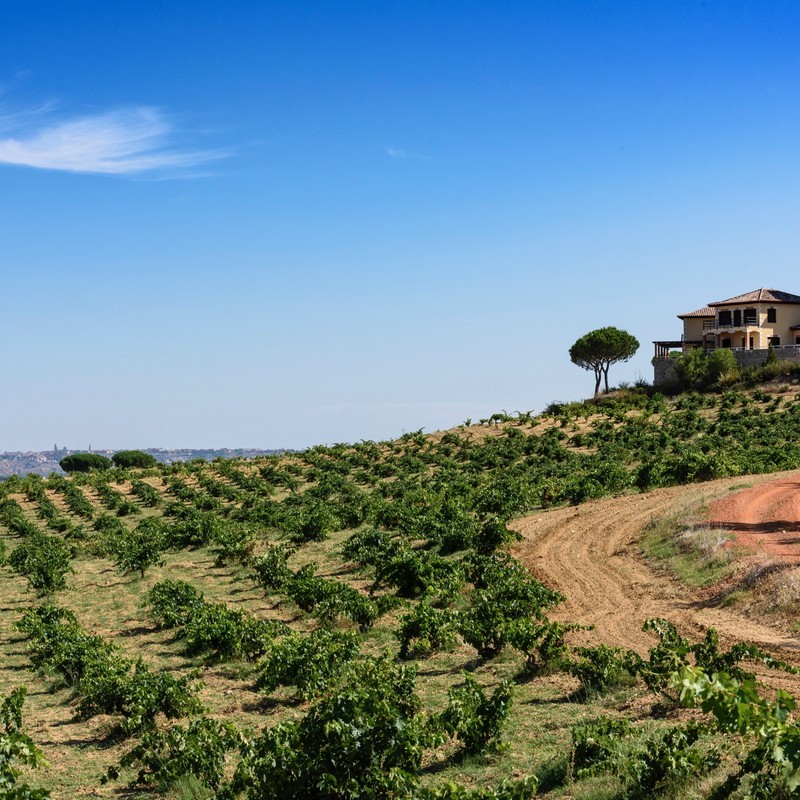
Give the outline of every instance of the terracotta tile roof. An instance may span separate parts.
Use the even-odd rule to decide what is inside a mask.
[[[698,317],[714,317],[715,313],[714,309],[708,306],[683,314],[677,315],[679,319]]]
[[[793,303],[800,304],[800,296],[777,290],[765,288],[761,288],[741,295],[717,302],[710,303],[709,306],[733,305],[747,303],[756,303],[760,302],[777,303]]]

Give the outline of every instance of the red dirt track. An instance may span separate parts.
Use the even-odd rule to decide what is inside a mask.
[[[741,491],[715,501],[708,506],[708,522],[735,534],[735,544],[752,550],[761,551],[784,561],[800,562],[800,478],[779,480]]]

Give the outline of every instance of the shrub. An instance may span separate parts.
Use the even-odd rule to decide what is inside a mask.
[[[299,696],[305,701],[323,693],[331,682],[341,674],[347,663],[359,654],[359,639],[355,633],[329,631],[325,629],[317,629],[308,634],[293,633],[273,645],[266,656],[259,664],[259,675],[256,685],[258,689],[270,694],[280,685],[297,687]]]
[[[330,533],[338,528],[338,520],[327,502],[323,501],[317,501],[300,507],[299,513],[286,517],[281,527],[293,542],[300,544],[313,541],[324,541]]]
[[[241,793],[247,800],[276,796],[285,800],[334,800],[338,798],[367,798],[385,800],[409,796],[416,787],[424,749],[441,740],[429,727],[420,713],[420,702],[414,690],[414,670],[407,666],[393,664],[387,657],[354,663],[348,671],[347,679],[340,688],[324,697],[299,722],[284,722],[266,729],[258,738],[252,741],[237,768],[231,784],[232,793]]]
[[[156,715],[163,712],[170,719],[203,710],[194,687],[190,685],[191,677],[176,679],[165,673],[153,673],[141,660],[133,661],[120,656],[118,647],[86,632],[71,612],[50,604],[26,610],[16,627],[30,637],[31,660],[36,667],[61,675],[68,684],[75,687],[78,698],[78,717],[87,718],[95,715],[121,712],[124,717],[120,728],[127,735],[152,726]]]
[[[504,681],[488,697],[475,678],[463,672],[464,685],[449,689],[448,707],[443,712],[432,719],[432,724],[462,742],[465,755],[473,755],[487,751],[496,751],[500,745],[501,729],[510,714],[513,691],[511,681]]]
[[[108,547],[116,565],[122,574],[126,575],[137,570],[143,579],[147,567],[164,563],[163,555],[167,546],[166,532],[162,521],[154,517],[143,519],[132,531],[126,528],[108,542]]]
[[[212,511],[204,511],[197,508],[182,508],[175,522],[169,527],[168,536],[170,546],[177,549],[202,547],[215,540],[222,532],[228,523]]]
[[[94,507],[75,482],[70,481],[66,481],[59,489],[63,494],[66,504],[70,511],[79,516],[90,519],[94,516]]]
[[[704,749],[697,743],[706,727],[696,722],[690,722],[685,725],[675,726],[647,737],[640,745],[621,762],[622,777],[627,786],[627,795],[632,798],[648,797],[671,788],[673,791],[685,783],[688,778],[708,772],[719,765],[720,757],[715,749]]]
[[[583,693],[588,696],[595,694],[600,694],[619,687],[633,683],[634,679],[633,671],[628,653],[621,648],[611,647],[601,644],[596,646],[575,648],[575,652],[578,658],[571,661],[567,666],[567,671],[581,681]]]
[[[345,542],[341,549],[343,556],[347,559],[361,564],[374,566],[397,549],[399,545],[393,541],[389,533],[371,528],[366,528],[351,535]]]
[[[679,634],[673,623],[661,618],[653,618],[644,623],[643,630],[656,633],[659,638],[658,644],[650,649],[646,661],[633,652],[629,657],[632,668],[643,680],[650,690],[663,695],[674,702],[678,700],[677,696],[670,693],[673,676],[689,664],[692,655],[695,665],[711,673],[723,672],[735,680],[744,681],[754,679],[754,673],[743,668],[742,662],[746,660],[763,664],[768,667],[796,673],[796,668],[774,658],[754,645],[740,642],[735,644],[728,650],[720,650],[717,631],[712,628],[707,629],[703,640],[693,643]]]
[[[485,522],[475,539],[475,548],[476,552],[487,555],[493,553],[494,551],[522,538],[518,532],[512,531],[506,526],[505,522],[498,518],[492,517]]]
[[[577,777],[582,778],[595,774],[603,769],[616,755],[620,742],[632,734],[632,727],[629,721],[601,717],[597,719],[580,723],[571,728],[572,746],[572,763]]]
[[[9,800],[46,800],[51,797],[48,790],[34,789],[27,784],[18,780],[21,774],[21,767],[38,768],[46,765],[43,755],[33,741],[22,729],[22,708],[26,692],[25,687],[19,687],[3,698],[0,707],[0,796]]]
[[[764,365],[770,366],[778,363],[778,359],[774,345],[770,342],[768,347],[768,351],[767,358]]]
[[[417,796],[421,800],[533,800],[537,793],[539,783],[536,776],[529,776],[520,780],[504,780],[496,787],[474,789],[461,786],[450,782],[431,788],[422,788]]]
[[[146,730],[135,747],[120,759],[121,768],[139,765],[136,783],[146,785],[157,785],[162,791],[166,791],[185,776],[192,775],[205,787],[216,790],[223,780],[227,754],[240,746],[243,738],[232,724],[203,717],[191,721],[186,727],[176,725],[166,731]],[[111,778],[119,777],[117,768],[112,768],[107,775]]]
[[[66,456],[59,462],[59,466],[66,472],[81,472],[85,473],[94,470],[107,470],[111,468],[112,464],[111,460],[101,455],[93,453],[77,453]]]
[[[149,468],[157,466],[157,461],[153,455],[137,450],[123,450],[117,452],[112,456],[112,460],[115,466],[122,469],[139,468]]]
[[[202,595],[188,582],[167,580],[156,584],[148,593],[146,602],[154,619],[161,627],[179,629],[179,636],[184,639],[188,650],[197,652],[208,651],[221,660],[244,658],[251,660],[261,655],[266,651],[274,637],[285,632],[285,624],[276,621],[260,619],[240,608],[229,608],[223,603],[210,604],[205,601]]]
[[[181,634],[190,652],[208,652],[217,659],[226,660],[241,658],[252,660],[265,652],[274,637],[284,632],[285,624],[276,621],[260,619],[241,609],[228,607],[221,603],[210,604],[205,603],[191,611],[181,629]]]
[[[717,348],[710,356],[707,361],[707,380],[710,386],[723,384],[730,385],[738,379],[739,375],[739,368],[737,360],[734,353],[729,348]]]
[[[396,588],[399,595],[406,598],[414,598],[424,595],[436,599],[439,604],[447,605],[455,598],[464,582],[464,572],[461,564],[428,551],[417,551],[407,547],[399,547],[392,555],[388,555],[376,564],[375,586],[388,585]]]
[[[11,554],[9,562],[13,569],[27,578],[30,586],[40,596],[46,596],[65,587],[67,574],[72,571],[70,564],[71,547],[60,537],[37,533],[26,538]]]
[[[251,566],[255,572],[258,583],[267,594],[271,592],[281,590],[293,574],[288,566],[288,559],[295,549],[284,546],[275,545],[269,547],[265,553],[251,560]]]
[[[166,580],[154,585],[147,595],[146,603],[149,607],[151,615],[159,626],[168,629],[183,626],[194,611],[205,603],[203,595],[190,584],[181,580]]]
[[[400,617],[400,627],[395,633],[401,644],[399,654],[400,658],[423,657],[441,650],[448,650],[455,646],[457,639],[456,617],[453,612],[434,608],[430,603],[423,600],[416,604],[410,612]]]
[[[506,553],[497,552],[490,556],[474,556],[470,561],[469,578],[476,587],[470,597],[470,604],[458,614],[459,632],[466,642],[475,648],[482,659],[496,656],[508,641],[514,627],[522,620],[531,618],[545,622],[544,609],[561,601],[563,597],[532,578],[521,564],[517,562]]]
[[[89,660],[77,686],[80,697],[78,708],[78,718],[87,719],[100,714],[121,713],[124,718],[120,726],[123,733],[130,735],[153,726],[156,715],[160,713],[171,719],[201,712],[202,706],[188,678],[175,679],[166,672],[154,673],[140,659],[133,662],[113,652],[109,652],[102,658]]]
[[[511,622],[508,631],[508,640],[510,645],[524,654],[526,658],[525,668],[530,673],[539,672],[548,668],[560,666],[568,657],[569,651],[563,638],[568,631],[586,629],[586,626],[550,621],[539,622],[527,617]]]
[[[285,590],[288,596],[303,610],[312,613],[325,622],[333,622],[339,617],[346,617],[358,624],[362,632],[369,630],[376,619],[397,605],[397,599],[390,597],[381,597],[375,602],[357,590],[338,581],[324,579],[315,575],[316,565],[307,564],[296,572],[286,581]]]
[[[161,495],[153,486],[141,480],[135,479],[131,481],[131,492],[138,497],[144,506],[149,507],[155,507],[161,504]]]
[[[26,609],[21,618],[15,625],[16,629],[28,635],[30,639],[31,661],[34,667],[47,673],[56,672],[62,676],[67,685],[75,685],[82,675],[89,659],[101,657],[103,652],[113,652],[114,648],[99,637],[89,635],[84,631],[71,611],[51,604],[45,604],[40,606]]]
[[[729,386],[735,383],[740,377],[740,371],[735,354],[728,348],[718,348],[711,352],[696,348],[688,351],[679,357],[677,364],[678,374],[685,389],[704,390],[716,385],[723,386]]]

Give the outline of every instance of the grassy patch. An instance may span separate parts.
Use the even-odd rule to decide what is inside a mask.
[[[694,586],[706,586],[714,584],[725,578],[733,571],[736,551],[725,545],[735,537],[731,533],[723,530],[693,525],[687,522],[685,516],[667,517],[652,521],[645,529],[641,544],[647,557],[658,562],[685,583]]]

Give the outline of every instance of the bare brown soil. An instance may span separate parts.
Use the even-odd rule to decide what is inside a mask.
[[[783,561],[800,562],[800,477],[785,478],[747,489],[717,500],[709,505],[708,522],[735,534],[734,545],[766,553]]]
[[[512,526],[524,536],[513,553],[541,580],[568,598],[552,613],[554,618],[594,625],[594,630],[580,635],[587,642],[632,648],[643,654],[656,642],[652,635],[641,630],[644,620],[661,616],[673,622],[683,634],[699,639],[710,626],[718,630],[722,642],[749,641],[793,663],[800,664],[800,638],[782,633],[761,620],[749,618],[735,608],[726,608],[700,590],[693,590],[647,564],[639,548],[643,529],[652,520],[683,513],[730,494],[743,480],[729,478],[691,486],[676,487],[589,502],[578,506],[544,511],[516,521]],[[773,674],[768,683],[796,692],[800,684],[796,677]],[[746,477],[747,484],[765,484],[776,479],[774,475]],[[800,482],[800,472],[784,473],[783,481]]]

